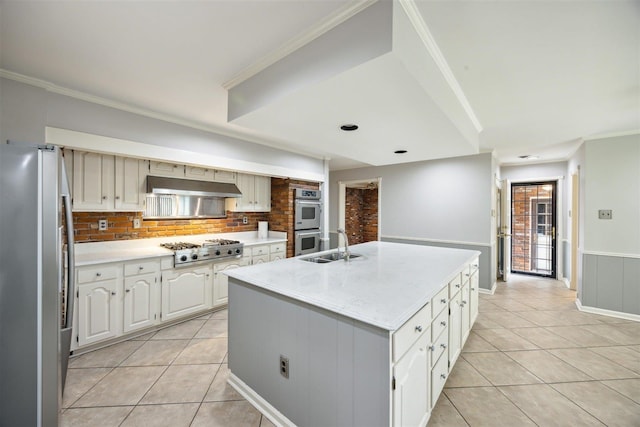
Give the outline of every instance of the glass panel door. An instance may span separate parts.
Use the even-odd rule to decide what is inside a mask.
[[[511,252],[511,272],[551,277],[555,277],[556,265],[556,240],[555,236],[556,224],[556,182],[545,182],[541,183],[512,183],[511,229],[512,233]]]

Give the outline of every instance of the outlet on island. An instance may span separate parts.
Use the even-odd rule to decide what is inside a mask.
[[[280,355],[280,365],[279,363],[280,374],[284,377],[288,379],[289,377],[289,360],[287,357]]]

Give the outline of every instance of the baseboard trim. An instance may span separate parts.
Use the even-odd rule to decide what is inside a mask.
[[[570,289],[570,280],[565,277],[562,278],[558,280],[560,280],[565,284],[568,289]]]
[[[576,299],[575,303],[579,311],[595,314],[618,318],[633,321],[640,322],[640,315],[609,310],[599,308],[595,307],[585,306],[582,305],[580,300]]]
[[[497,287],[497,282],[494,282],[491,288],[492,289],[489,289],[479,288],[479,293],[491,295],[494,295],[495,292]]]
[[[242,396],[273,423],[277,427],[296,427],[296,425],[269,403],[265,400],[250,387],[236,376],[232,372],[229,375],[228,383]]]

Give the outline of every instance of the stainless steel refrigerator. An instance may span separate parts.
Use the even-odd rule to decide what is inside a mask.
[[[73,227],[69,187],[60,150],[53,146],[8,141],[0,145],[0,426],[58,426],[60,406],[69,353],[73,310]],[[69,295],[68,303],[63,303],[63,295]],[[71,273],[65,275],[65,265]]]

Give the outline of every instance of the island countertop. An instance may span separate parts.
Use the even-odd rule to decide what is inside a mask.
[[[458,273],[464,265],[480,255],[478,251],[375,241],[352,246],[349,252],[363,255],[348,262],[342,260],[321,264],[305,261],[299,257],[234,269],[224,273],[230,277],[293,299],[390,331],[396,330],[421,308]]]

